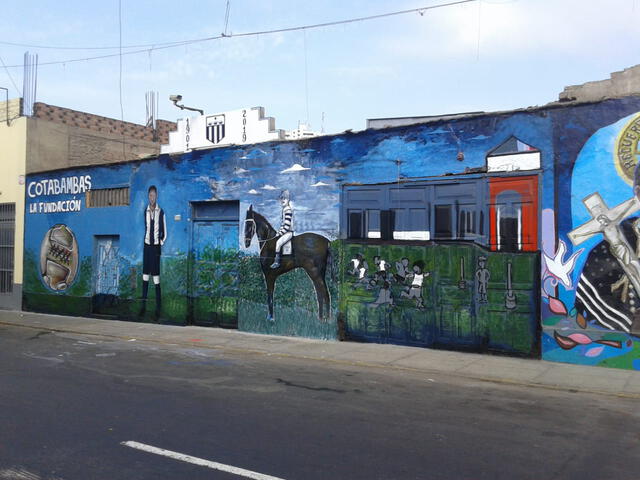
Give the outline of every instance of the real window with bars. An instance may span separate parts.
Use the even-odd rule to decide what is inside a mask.
[[[119,187],[117,188],[93,189],[86,192],[86,207],[89,208],[105,207],[120,206],[128,206],[130,203],[130,187]]]
[[[0,206],[0,293],[12,293],[13,289],[14,261],[15,229],[15,203],[2,203]]]

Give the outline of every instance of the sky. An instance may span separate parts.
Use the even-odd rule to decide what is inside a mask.
[[[304,121],[314,130],[329,133],[365,129],[367,118],[433,115],[462,112],[506,110],[554,102],[565,86],[609,78],[609,73],[640,64],[640,0],[481,0],[384,18],[289,32],[233,37],[238,34],[330,22],[438,5],[453,0],[313,0],[229,0],[228,37],[164,49],[123,48],[123,52],[145,50],[136,54],[76,62],[72,60],[119,52],[121,31],[122,45],[151,45],[217,36],[225,31],[227,0],[183,0],[174,3],[163,0],[32,0],[28,2],[7,2],[3,7],[0,47],[0,85],[9,89],[11,99],[22,95],[24,51],[38,54],[39,64],[36,100],[55,105],[138,123],[146,121],[145,91],[156,91],[159,97],[158,117],[171,121],[186,116],[169,102],[169,94],[182,94],[184,103],[211,114],[260,105],[276,120],[276,127],[291,130]],[[73,50],[82,47],[117,47],[103,50]],[[64,62],[47,66],[44,62]]]

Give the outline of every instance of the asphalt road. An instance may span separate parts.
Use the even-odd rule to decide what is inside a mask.
[[[143,479],[252,479],[246,472],[227,473],[211,467],[220,464],[256,472],[254,478],[305,479],[640,479],[640,402],[634,399],[495,384],[392,369],[370,368],[251,353],[209,349],[165,344],[136,342],[0,326],[0,479],[38,480]],[[122,442],[137,442],[215,463],[198,465],[129,447]]]

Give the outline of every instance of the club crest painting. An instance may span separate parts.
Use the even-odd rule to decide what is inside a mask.
[[[509,112],[471,114],[437,118],[416,124],[286,141],[266,124],[267,141],[251,144],[251,123],[234,122],[231,114],[208,115],[189,121],[189,133],[207,143],[197,148],[184,138],[185,124],[180,124],[164,154],[136,161],[31,174],[25,180],[34,196],[27,196],[23,302],[25,310],[171,324],[232,328],[257,333],[397,344],[515,355],[555,361],[640,370],[640,176],[636,169],[640,131],[640,97],[626,97],[589,103],[557,104]]]

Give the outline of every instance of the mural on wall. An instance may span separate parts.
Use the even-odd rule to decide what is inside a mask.
[[[410,245],[394,243],[348,241],[343,244],[342,261],[340,310],[345,314],[346,337],[360,340],[426,346],[436,345],[476,350],[490,350],[525,355],[535,355],[537,346],[537,301],[536,296],[537,254],[491,252],[474,244],[436,244]],[[396,266],[396,273],[381,275],[377,272],[371,272],[362,265],[382,261]],[[471,263],[479,266],[470,279],[464,269]]]
[[[159,316],[161,312],[162,304],[160,277],[161,250],[167,238],[167,231],[166,220],[164,210],[157,204],[158,194],[156,185],[151,185],[148,189],[147,193],[148,197],[148,204],[144,211],[144,230],[143,253],[142,284],[142,306],[139,315],[142,316],[146,313],[146,307],[149,285],[149,280],[152,279],[155,287],[155,315]]]
[[[78,245],[75,236],[69,227],[63,224],[57,224],[47,231],[43,239],[40,250],[40,271],[42,279],[46,286],[55,291],[64,291],[71,285],[77,274],[79,258]]]
[[[543,358],[551,360],[634,369],[640,369],[640,241],[640,220],[637,215],[640,210],[640,177],[636,167],[639,152],[637,143],[640,136],[640,114],[635,114],[599,130],[586,142],[576,160],[571,177],[572,205],[571,229],[560,233],[556,251],[549,245],[545,245],[542,291],[546,307],[543,313]],[[567,254],[568,244],[575,250]],[[549,214],[547,221],[554,220]]]
[[[61,177],[91,178],[91,189],[130,188],[130,203],[92,208],[80,196],[56,208],[53,218],[38,214],[42,205],[57,201],[57,190],[44,183],[51,174],[30,175],[34,194],[43,196],[31,202],[27,228],[39,238],[53,223],[66,223],[74,229],[84,255],[74,287],[57,296],[42,290],[25,275],[26,307],[42,311],[103,314],[135,320],[144,303],[144,274],[151,284],[153,272],[146,273],[141,233],[147,229],[148,186],[153,183],[172,208],[165,231],[169,230],[159,263],[162,273],[162,321],[184,324],[195,319],[204,324],[237,327],[244,331],[336,339],[344,317],[353,323],[350,332],[357,338],[356,318],[363,320],[367,339],[373,324],[386,325],[394,341],[418,344],[464,345],[530,355],[536,350],[536,300],[528,292],[537,283],[535,245],[536,224],[523,207],[530,196],[538,200],[536,179],[522,179],[524,170],[549,160],[551,118],[537,113],[521,112],[320,137],[294,142],[267,142],[256,145],[236,145],[108,166],[68,169]],[[370,194],[359,191],[352,211],[343,211],[342,185],[384,182],[395,184],[410,178],[436,176],[444,179],[428,191],[437,199],[432,212],[424,212],[426,189],[389,189],[388,204],[370,208],[361,205]],[[195,217],[194,206],[236,201],[239,215],[221,222]],[[355,251],[340,238],[343,218],[360,219],[361,237],[380,245],[363,245]],[[487,187],[487,155],[494,152],[492,181],[504,169],[512,182]],[[506,258],[512,259],[512,293],[518,299],[513,310],[505,308],[509,269]],[[99,311],[90,303],[97,294],[118,298],[109,308]],[[451,239],[468,243],[412,247],[408,242]],[[355,273],[341,287],[331,269],[338,265]],[[533,245],[532,255],[509,252],[508,248]],[[305,239],[317,239],[312,252],[304,256]],[[59,195],[82,194],[80,179],[77,191],[60,188]],[[261,237],[258,214],[264,220],[266,235]],[[295,205],[279,195],[287,189]],[[511,231],[523,234],[507,243]],[[486,247],[477,249],[468,242],[479,242]],[[244,226],[239,212],[247,212]],[[213,319],[213,314],[224,317],[224,322]],[[35,250],[28,239],[24,248]]]
[[[50,217],[38,214],[59,192],[46,181],[51,174],[30,175],[33,197],[27,226],[40,240],[53,221],[73,227],[84,255],[74,287],[57,296],[26,279],[27,309],[103,315],[138,320],[140,310],[152,310],[154,272],[147,269],[141,237],[151,226],[146,214],[149,202],[148,186],[154,184],[171,209],[164,232],[168,232],[158,264],[162,274],[161,321],[229,326],[252,332],[337,339],[345,318],[350,335],[422,345],[458,345],[532,355],[536,352],[536,299],[528,292],[537,284],[536,219],[530,217],[529,197],[538,202],[538,172],[523,174],[549,160],[551,118],[538,113],[518,112],[387,129],[318,137],[304,140],[229,146],[115,165],[69,169],[59,177],[78,177],[78,188],[68,189],[75,181],[60,181],[60,200],[78,194]],[[130,203],[94,208],[84,202],[81,179],[91,177],[91,190],[128,188]],[[357,191],[351,199],[342,198],[342,185],[385,183],[395,185],[418,177],[441,178],[423,189],[387,187],[386,196]],[[238,214],[223,221],[196,217],[194,207],[236,201]],[[353,251],[342,235],[361,228],[361,238],[371,242]],[[338,282],[333,267],[354,272],[342,286]],[[531,255],[509,250],[532,247]],[[430,239],[443,243],[415,246]],[[423,205],[432,200],[433,210],[426,212]],[[380,202],[379,206],[366,206],[369,200]],[[511,281],[507,259],[512,259]],[[93,301],[98,296],[113,303]],[[35,250],[29,239],[24,247]],[[511,181],[500,183],[499,174]],[[280,192],[289,190],[290,200]],[[353,207],[343,208],[348,199]],[[151,320],[150,311],[142,319]]]
[[[282,207],[282,224],[280,230],[276,231],[265,218],[250,206],[246,213],[244,238],[245,248],[249,247],[254,236],[258,238],[260,263],[267,291],[268,321],[274,321],[274,291],[278,277],[294,269],[302,268],[312,281],[317,296],[318,318],[321,322],[326,322],[330,315],[330,296],[325,277],[327,270],[327,265],[331,263],[330,254],[329,240],[323,236],[313,233],[293,234],[293,213],[290,205],[288,192],[284,191],[281,196]]]

